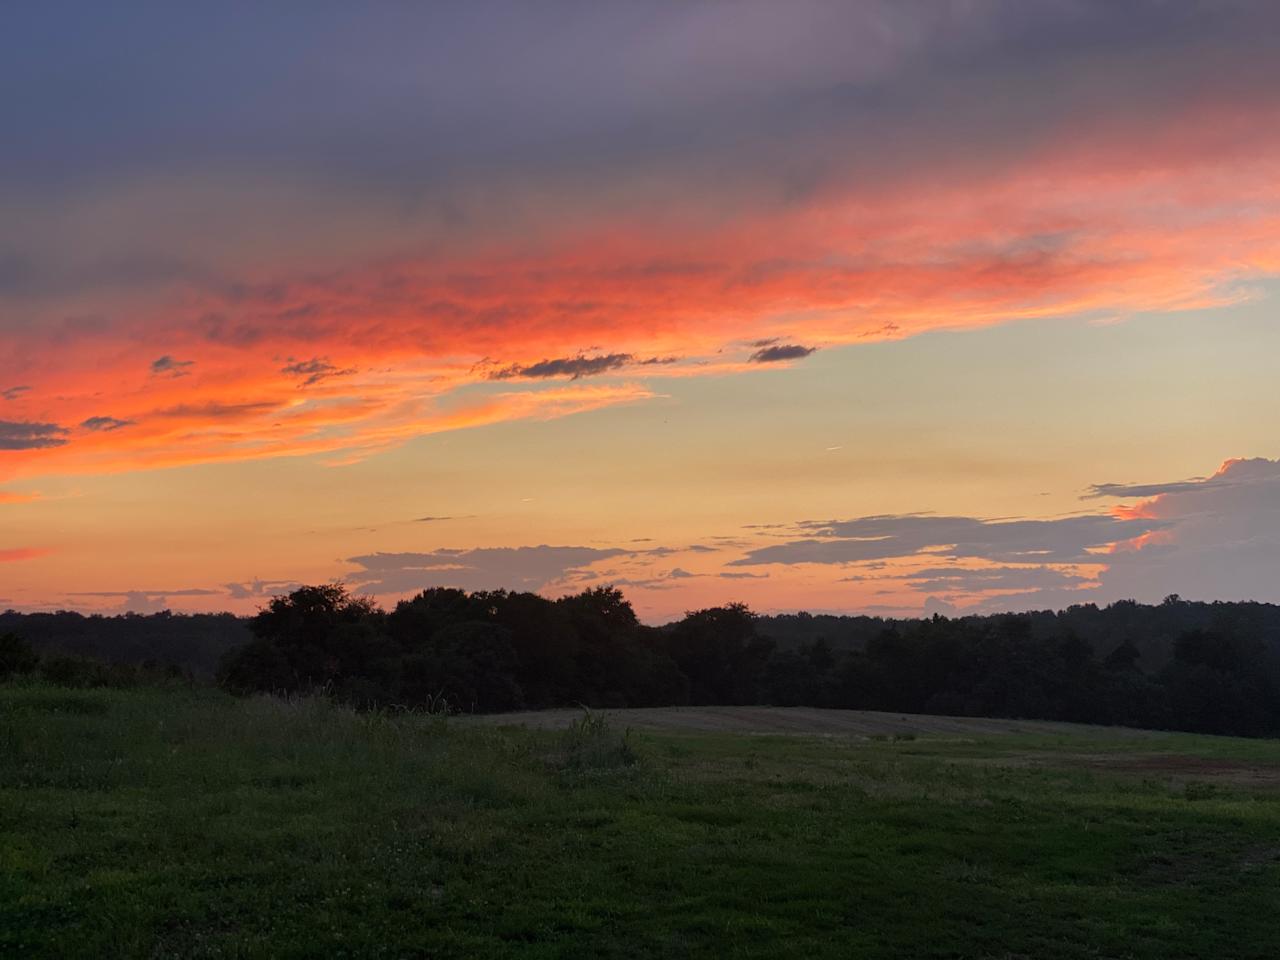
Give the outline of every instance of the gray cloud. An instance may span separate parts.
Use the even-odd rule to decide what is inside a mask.
[[[617,353],[604,355],[592,356],[579,355],[571,357],[544,360],[527,366],[513,365],[490,373],[490,379],[510,379],[517,378],[540,379],[566,376],[575,380],[585,376],[593,376],[621,368],[634,361],[633,355],[624,353]]]
[[[268,581],[255,578],[246,582],[233,582],[224,584],[227,594],[234,599],[244,599],[261,598],[285,594],[289,593],[300,588],[301,584],[295,581],[285,580]]]
[[[210,402],[198,404],[181,404],[155,411],[154,416],[168,418],[187,418],[208,419],[231,418],[254,415],[277,409],[279,404],[267,401],[228,404],[217,402]]]
[[[955,558],[970,558],[1009,563],[1048,563],[1099,562],[1103,558],[1089,552],[1171,526],[1167,521],[1155,519],[1121,519],[1102,514],[1049,520],[989,520],[967,517],[914,515],[888,515],[827,522],[807,521],[796,526],[809,537],[755,549],[729,565],[740,566],[780,563],[848,564],[862,561],[932,555]]]
[[[1077,588],[1081,585],[1090,582],[1088,578],[1050,567],[1041,566],[1005,567],[970,569],[950,567],[941,567],[915,571],[905,578],[914,589],[925,591],[979,592],[984,591],[1026,591],[1050,588]]]
[[[1207,482],[1206,478],[1197,478],[1192,480],[1150,484],[1135,484],[1105,483],[1091,485],[1087,494],[1082,499],[1139,497],[1144,498],[1170,493],[1192,491],[1204,488]]]
[[[527,169],[580,157],[578,167],[700,152],[751,154],[742,143],[765,144],[780,134],[841,127],[879,165],[924,142],[944,147],[977,116],[988,139],[1036,119],[1037,105],[1075,117],[1087,103],[1109,96],[1130,107],[1171,98],[1160,86],[1201,72],[1217,50],[1237,50],[1239,60],[1222,64],[1228,79],[1266,51],[1277,18],[1259,4],[1152,6],[1081,2],[1028,5],[1011,0],[968,5],[963,15],[944,4],[820,3],[665,6],[656,12],[606,5],[568,15],[538,13],[518,3],[408,8],[368,15],[354,44],[349,20],[337,10],[313,9],[304,19],[257,7],[244,15],[253,39],[231,38],[204,14],[154,12],[147,23],[120,23],[85,9],[85,37],[68,37],[68,89],[96,82],[103,93],[95,113],[59,85],[33,95],[27,116],[58,115],[63,122],[41,132],[40,146],[63,158],[60,174],[123,169],[142,156],[170,165],[194,162],[211,152],[247,159],[292,155],[309,174],[409,186],[477,163]],[[19,24],[1,77],[7,86],[30,88],[39,68],[23,47],[39,48]],[[902,145],[876,131],[911,130],[904,108],[930,94],[940,101],[924,118],[928,129]],[[124,62],[127,37],[145,37],[158,52],[141,73]],[[16,151],[4,166],[37,182],[54,175],[26,152]],[[1084,58],[1099,76],[1096,84],[1065,84],[1061,72]],[[90,137],[103,128],[130,130],[129,148]],[[351,148],[341,151],[303,150],[323,134]],[[175,101],[202,117],[198,130],[183,122]],[[161,43],[174,30],[187,38],[180,52]],[[219,69],[232,53],[238,58],[236,78]],[[336,77],[313,61],[351,65]],[[272,83],[282,69],[297,77],[298,85]],[[989,96],[1003,90],[1008,102],[993,111]],[[316,53],[313,59],[293,52],[291,42]]]
[[[411,592],[434,586],[449,586],[472,590],[501,588],[536,591],[598,561],[626,554],[625,550],[567,546],[534,546],[464,549],[443,549],[420,553],[377,553],[353,557],[347,561],[361,568],[346,579],[368,593],[385,594]]]
[[[142,614],[156,613],[168,609],[170,597],[200,597],[221,595],[221,591],[203,588],[183,588],[171,590],[88,591],[67,593],[72,597],[120,598],[121,602],[118,611]]]
[[[1109,599],[1130,598],[1153,602],[1173,592],[1189,598],[1280,601],[1280,460],[1256,459],[1231,461],[1205,481],[1169,484],[1143,510],[1167,525],[1167,533],[1153,538],[1140,549],[1119,550],[1109,557],[1100,592]]]
[[[151,375],[176,377],[184,376],[189,372],[185,369],[195,364],[193,360],[177,360],[169,355],[164,355],[153,361],[150,366]]]
[[[89,430],[110,432],[128,426],[134,425],[137,421],[116,418],[109,416],[93,416],[81,422],[80,426]]]
[[[1280,461],[1259,458],[1228,461],[1214,476],[1203,479],[1143,484],[1098,484],[1091,488],[1097,496],[1143,497],[1141,509],[1108,515],[1041,521],[996,521],[951,517],[873,517],[850,521],[801,524],[800,528],[816,536],[753,551],[736,563],[854,563],[868,558],[985,560],[1003,565],[983,570],[937,564],[907,574],[855,575],[845,580],[895,579],[932,598],[934,610],[984,592],[991,595],[964,609],[989,613],[997,610],[1058,608],[1087,600],[1103,603],[1125,598],[1154,603],[1172,592],[1188,598],[1280,602]],[[1101,564],[1096,583],[1070,568],[1075,563]],[[1105,552],[1089,552],[1111,545]]]
[[[1091,485],[1083,499],[1108,498],[1150,498],[1173,494],[1186,494],[1205,493],[1217,495],[1226,488],[1246,484],[1271,484],[1274,479],[1271,465],[1275,462],[1261,458],[1230,461],[1217,473],[1210,477],[1198,477],[1187,480],[1145,484],[1105,483]]]
[[[617,578],[608,573],[601,577],[612,586],[621,588],[626,587],[648,590],[667,590],[676,587],[676,581],[699,578],[705,575],[692,573],[682,568],[677,567],[667,571],[658,573],[652,577],[642,578]]]
[[[0,399],[8,401],[14,400],[31,389],[28,385],[19,385],[0,390]]]
[[[1207,105],[1268,103],[1277,75],[1275,43],[1280,14],[1271,3],[1124,4],[1079,0],[1034,4],[1011,0],[975,3],[827,2],[633,5],[508,3],[391,5],[365,14],[357,25],[342,5],[309,5],[306,17],[258,3],[239,11],[241,29],[229,32],[216,11],[159,4],[144,17],[114,17],[106,5],[82,5],[74,33],[43,6],[11,24],[0,41],[0,88],[29,91],[8,117],[21,145],[0,155],[0,180],[9,196],[31,198],[0,218],[0,291],[76,289],[85,273],[159,286],[175,275],[220,278],[226,260],[247,259],[282,238],[299,247],[316,243],[373,260],[403,249],[406,237],[444,243],[460,234],[519,229],[518,217],[596,212],[609,223],[619,207],[721,210],[799,202],[839,178],[867,185],[915,177],[930,166],[999,176],[1067,132],[1084,141],[1096,133],[1147,138],[1186,109],[1189,90]],[[61,81],[49,84],[40,55],[55,36],[64,55]],[[352,209],[383,216],[382,229],[332,229]],[[122,248],[103,269],[102,230],[121,223],[127,209],[130,228],[112,234]],[[152,52],[143,64],[129,55],[135,43]],[[135,184],[161,185],[139,202]]]
[[[324,379],[350,375],[357,371],[353,368],[342,369],[319,357],[304,361],[295,361],[290,358],[290,362],[281,368],[281,372],[293,376],[303,377],[303,386],[312,385]]]
[[[62,437],[68,431],[57,424],[25,421],[12,421],[0,420],[0,450],[22,450],[58,447],[65,445],[68,441]]]
[[[815,352],[817,348],[791,344],[780,344],[759,348],[748,357],[749,361],[755,363],[772,363],[804,358]]]
[[[636,551],[636,556],[663,557],[675,554],[686,553],[698,553],[703,554],[720,552],[715,548],[700,544],[695,544],[681,547],[661,546]]]

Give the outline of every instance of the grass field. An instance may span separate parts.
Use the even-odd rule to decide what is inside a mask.
[[[0,957],[1012,957],[1273,958],[1280,952],[1280,748],[1273,742],[1037,725],[883,718],[895,732],[812,735],[691,730],[622,716],[561,729],[517,729],[477,720],[358,715],[320,701],[234,700],[210,690],[75,691],[33,685],[0,687]],[[771,723],[807,730],[797,716],[773,711]]]

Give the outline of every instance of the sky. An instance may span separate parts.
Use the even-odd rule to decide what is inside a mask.
[[[433,585],[566,592],[617,584],[650,623],[733,600],[757,609],[917,615],[1183,598],[1280,600],[1280,4],[1259,2],[1054,0],[700,2],[103,3],[17,0],[0,22],[0,609],[251,611],[292,585],[340,580],[387,605]]]

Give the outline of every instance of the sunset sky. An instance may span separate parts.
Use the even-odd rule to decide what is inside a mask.
[[[291,584],[340,580],[386,604],[432,585],[567,592],[616,583],[650,622],[736,599],[764,612],[800,609],[909,615],[1183,597],[1280,601],[1280,4],[1269,2],[887,2],[66,3],[6,4],[0,35],[0,609],[250,611]]]

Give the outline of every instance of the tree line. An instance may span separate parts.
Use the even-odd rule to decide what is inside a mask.
[[[664,627],[643,626],[620,591],[601,587],[553,600],[532,593],[431,588],[387,611],[337,585],[309,586],[271,600],[255,617],[236,622],[239,641],[222,655],[216,681],[237,694],[323,692],[363,709],[396,706],[488,712],[582,704],[595,708],[700,704],[802,705],[923,713],[1074,721],[1257,736],[1280,734],[1280,608],[1263,604],[1199,604],[1171,597],[1157,607],[1125,602],[1102,608],[1086,604],[1066,611],[897,621],[866,617],[758,617],[741,603],[695,611]],[[0,677],[5,673],[3,649],[21,649],[16,633],[7,647],[0,642]],[[57,670],[73,676],[63,655]]]
[[[0,635],[11,633],[21,637],[42,655],[95,660],[120,665],[164,664],[209,681],[213,678],[221,660],[229,651],[246,643],[252,638],[246,618],[229,613],[184,614],[167,611],[145,615],[130,613],[117,615],[85,614],[73,611],[26,613],[9,610],[0,612]]]
[[[219,681],[236,692],[324,689],[356,706],[446,704],[455,709],[484,712],[578,704],[601,707],[713,704],[807,705],[921,713],[1048,719],[1253,735],[1280,733],[1280,644],[1235,610],[1206,622],[1197,610],[1182,611],[1194,626],[1176,633],[1159,667],[1144,670],[1140,646],[1128,637],[1101,651],[1070,628],[1037,632],[1035,616],[1011,615],[887,622],[859,648],[838,650],[822,635],[785,648],[761,631],[762,621],[741,603],[695,611],[662,629],[643,626],[620,591],[602,587],[554,600],[532,593],[430,589],[385,611],[337,586],[321,586],[274,598],[248,625],[255,639],[225,659]],[[1143,608],[1162,620],[1177,614],[1181,601],[1172,597],[1160,608],[1122,607],[1126,617]]]

